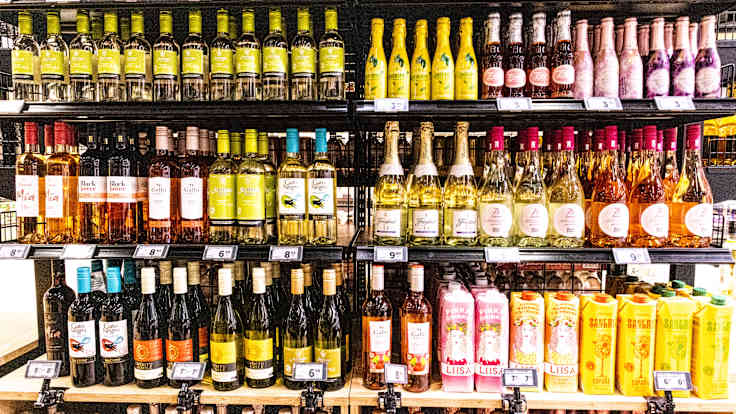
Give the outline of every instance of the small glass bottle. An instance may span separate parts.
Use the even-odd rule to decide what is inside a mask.
[[[664,131],[664,139],[665,161],[662,168],[663,183],[665,190],[665,195],[667,203],[671,203],[674,195],[675,189],[680,177],[677,160],[677,142],[678,128],[670,128],[665,130]]]
[[[408,190],[408,219],[407,240],[410,245],[437,245],[442,243],[442,189],[438,175],[437,169],[432,159],[434,132],[434,128],[432,122],[422,122],[420,126],[419,149],[418,161],[414,169],[412,183]]]
[[[643,160],[637,183],[632,188],[629,198],[628,208],[630,213],[629,238],[629,245],[636,247],[664,247],[667,241],[669,230],[669,211],[666,203],[665,190],[660,174],[659,152],[657,148],[657,128],[653,125],[648,125],[643,128]]]
[[[547,61],[548,55],[546,47],[545,31],[546,25],[546,14],[542,12],[540,13],[535,13],[532,18],[532,36],[528,53],[528,61],[526,62],[527,80],[527,89],[526,96],[534,98],[549,98],[549,92],[550,74],[549,65]]]
[[[599,97],[618,97],[619,89],[619,64],[615,49],[614,40],[614,22],[613,18],[608,17],[601,20],[601,24],[600,45],[595,56],[594,85],[594,96]]]
[[[651,29],[650,34],[651,38],[649,55],[645,69],[645,98],[650,99],[656,96],[667,96],[670,88],[670,69],[669,60],[664,42],[664,18],[655,18],[650,25]]]
[[[17,229],[17,240],[21,243],[45,243],[44,225],[45,221],[45,200],[44,193],[45,189],[46,159],[40,152],[38,141],[38,124],[33,122],[24,122],[25,152],[16,156],[15,182]]]
[[[371,44],[366,61],[364,79],[365,79],[364,90],[364,99],[371,100],[385,98],[387,93],[387,64],[383,45],[384,23],[383,19],[377,18],[371,19]]]
[[[582,247],[584,243],[585,227],[585,218],[584,207],[585,197],[581,183],[575,170],[574,142],[574,127],[567,126],[562,128],[562,149],[559,154],[560,160],[560,167],[556,179],[548,189],[549,215],[550,222],[548,238],[551,247],[571,248]]]
[[[263,100],[276,100],[284,101],[289,99],[288,58],[288,44],[281,26],[281,10],[277,8],[269,9],[269,33],[263,41]]]
[[[231,244],[237,242],[235,230],[236,202],[235,186],[237,171],[237,167],[230,157],[230,149],[229,130],[217,130],[217,160],[210,166],[207,185],[207,203],[208,215],[210,220],[209,233],[210,242],[216,244]]]
[[[453,100],[455,95],[454,86],[454,78],[455,64],[449,42],[450,32],[450,19],[447,17],[441,17],[437,19],[437,35],[435,53],[432,62],[432,74],[431,95],[433,100]]]
[[[507,169],[504,147],[504,129],[500,125],[492,128],[488,131],[489,151],[487,162],[489,168],[483,180],[483,185],[478,192],[479,212],[479,244],[483,246],[492,246],[507,247],[512,245],[513,202],[514,198],[514,190],[506,173]]]
[[[122,78],[122,73],[124,56],[123,52],[123,45],[118,35],[118,17],[116,11],[105,11],[104,16],[104,37],[98,42],[98,97],[101,102],[116,102],[125,101],[125,85]]]
[[[152,97],[152,84],[151,45],[145,38],[144,32],[143,11],[137,10],[131,14],[131,38],[125,45],[124,67],[125,81],[128,100],[132,102],[151,101]]]
[[[329,7],[325,9],[325,31],[319,42],[319,96],[320,100],[345,100],[345,92],[344,55],[345,53],[344,42],[338,31],[338,22],[337,9],[333,7]]]
[[[89,15],[87,10],[81,9],[77,11],[76,22],[76,26],[77,34],[70,43],[69,47],[70,51],[69,60],[70,92],[70,100],[73,102],[93,102],[97,100],[97,48],[96,44],[92,39],[89,32]]]
[[[431,63],[427,46],[427,37],[428,35],[427,22],[424,18],[416,21],[415,28],[414,49],[411,62],[410,91],[410,100],[426,100],[430,99],[431,93]]]
[[[605,133],[604,150],[600,154],[594,174],[596,178],[590,209],[590,244],[594,247],[623,247],[626,242],[629,229],[629,212],[627,204],[628,196],[626,185],[619,173],[618,157],[617,153],[618,145],[617,126],[605,126]]]
[[[363,384],[366,388],[375,390],[384,388],[386,384],[385,380],[384,365],[391,362],[392,305],[384,293],[384,265],[372,264],[371,291],[362,305],[362,347],[363,375]]]
[[[388,87],[387,98],[401,98],[408,99],[410,92],[410,67],[409,60],[406,49],[406,20],[402,18],[398,18],[393,20],[392,45],[392,50],[388,64]]]
[[[31,102],[37,102],[41,100],[40,87],[40,64],[39,60],[40,50],[38,45],[32,33],[33,24],[31,14],[25,10],[18,13],[18,20],[19,34],[13,43],[13,48],[11,52],[11,61],[13,85],[13,99]]]
[[[209,48],[202,36],[202,18],[201,11],[197,9],[191,9],[188,14],[189,32],[182,45],[182,96],[184,101],[205,101],[209,99]]]
[[[255,14],[253,9],[244,9],[242,12],[242,34],[235,43],[236,50],[235,55],[235,70],[236,74],[235,85],[235,100],[244,101],[262,100],[261,65],[261,45],[255,33]]]
[[[317,58],[316,42],[311,33],[310,28],[310,24],[311,20],[308,8],[299,8],[297,12],[297,33],[292,40],[291,49],[291,96],[292,100],[303,100],[312,101],[316,100],[317,95],[316,56]]]
[[[557,14],[556,23],[556,41],[551,60],[551,98],[574,98],[574,85],[576,77],[571,39],[570,28],[571,23],[570,10],[563,10]],[[582,33],[587,33],[587,26]],[[587,36],[583,36],[587,41]]]
[[[313,245],[334,245],[337,241],[337,212],[336,189],[337,174],[335,168],[328,160],[326,129],[318,128],[315,132],[315,155],[313,163],[308,167],[307,174],[308,220],[309,232],[309,243]]]
[[[307,204],[306,200],[307,188],[307,169],[301,161],[299,150],[299,134],[297,129],[290,127],[287,131],[287,139],[286,158],[278,168],[277,181],[278,223],[278,236],[279,244],[292,245],[304,245],[307,241]]]
[[[527,81],[525,69],[525,62],[524,47],[522,35],[522,13],[513,13],[509,18],[507,43],[505,48],[504,65],[504,90],[503,95],[507,97],[523,97]]]
[[[228,11],[220,8],[217,12],[217,35],[210,45],[210,99],[213,101],[225,101],[232,100],[234,96],[234,79],[233,56],[235,52],[235,47],[232,41],[229,37],[229,22]]]
[[[478,100],[478,66],[473,44],[473,20],[469,17],[461,18],[459,35],[460,39],[460,45],[458,50],[455,71],[455,100]]]
[[[47,36],[40,46],[40,64],[42,100],[45,102],[65,102],[69,100],[69,50],[66,43],[61,36],[60,31],[60,16],[58,11],[49,11],[47,14]]]
[[[403,245],[406,241],[406,219],[407,200],[406,187],[404,181],[404,171],[399,159],[398,143],[399,137],[399,121],[387,121],[384,130],[384,161],[379,170],[379,177],[374,189],[373,216],[373,243],[381,245]]]
[[[475,183],[473,169],[469,159],[468,140],[469,122],[457,122],[455,129],[455,151],[454,162],[450,169],[443,193],[443,239],[446,244],[454,246],[471,246],[477,243],[477,189]]]
[[[504,81],[503,56],[500,35],[500,13],[494,12],[489,14],[484,24],[485,32],[485,38],[483,50],[482,73],[482,80],[481,99],[494,99],[502,96]]]
[[[180,58],[180,47],[173,35],[173,17],[170,10],[162,10],[159,14],[159,29],[160,34],[153,46],[153,100],[158,102],[169,101],[177,101],[181,100],[180,87],[180,70],[179,66]]]
[[[673,54],[670,60],[671,80],[671,85],[670,96],[693,96],[695,87],[695,78],[694,55],[690,50],[689,29],[689,17],[682,16],[677,19],[675,27],[675,41]]]
[[[695,61],[695,98],[717,98],[721,97],[721,59],[716,46],[716,17],[711,15],[702,18],[700,24],[700,32],[699,49]]]
[[[262,163],[257,157],[257,131],[253,129],[245,129],[245,153],[239,166],[236,181],[236,194],[237,204],[236,208],[237,224],[239,232],[239,242],[243,244],[262,244],[266,242],[265,218],[265,170]]]
[[[643,96],[643,66],[637,44],[637,19],[632,17],[625,19],[623,48],[619,57],[619,97],[622,99],[641,99]]]
[[[431,380],[430,373],[432,354],[432,307],[423,293],[424,289],[424,267],[420,264],[411,264],[409,270],[409,292],[400,309],[401,327],[401,361],[407,365],[407,374],[408,383],[402,386],[406,391],[415,392],[423,392],[429,389]]]
[[[549,221],[547,207],[547,194],[541,171],[538,153],[539,143],[539,131],[537,127],[527,128],[528,158],[515,192],[514,207],[514,233],[517,246],[523,247],[542,247],[547,245],[547,237]]]
[[[575,77],[574,81],[573,94],[574,99],[583,99],[593,96],[594,74],[594,63],[589,48],[588,38],[587,34],[588,30],[588,21],[583,19],[576,22],[576,33],[578,34],[575,39],[575,50],[573,59],[574,73]]]

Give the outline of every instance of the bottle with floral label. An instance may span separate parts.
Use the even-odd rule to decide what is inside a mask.
[[[410,66],[405,44],[406,34],[406,21],[402,18],[398,18],[393,21],[393,25],[392,42],[393,46],[388,65],[388,85],[387,98],[403,98],[408,99],[410,90]]]
[[[23,243],[45,243],[44,227],[45,217],[45,187],[46,165],[44,157],[40,153],[38,141],[38,124],[34,122],[24,122],[25,142],[25,151],[17,156],[15,174],[16,209],[17,225],[17,241]]]
[[[614,23],[613,18],[608,17],[601,20],[600,46],[595,56],[594,85],[594,96],[607,97],[618,97],[619,89],[619,64],[614,45]]]
[[[430,99],[431,93],[431,63],[427,46],[428,27],[427,20],[421,19],[416,22],[415,29],[414,49],[411,62],[410,97],[411,100],[426,100]]]
[[[557,13],[556,22],[556,42],[551,61],[551,98],[572,98],[574,95],[574,86],[576,75],[574,64],[574,56],[572,46],[570,28],[571,23],[570,10],[564,10]],[[587,27],[583,33],[587,33]]]
[[[670,66],[668,57],[664,42],[664,18],[655,18],[650,25],[650,46],[649,57],[645,69],[645,98],[651,99],[656,96],[667,96],[670,89]]]
[[[496,12],[491,12],[485,22],[485,41],[483,51],[481,99],[492,99],[501,97],[504,84],[504,79],[503,56],[500,35],[500,13]]]
[[[643,95],[643,66],[642,61],[637,44],[637,19],[633,17],[626,19],[624,26],[624,34],[623,49],[619,57],[619,97],[622,99],[641,99]]]
[[[97,83],[98,93],[98,99],[103,102],[110,102],[125,101],[125,85],[122,78],[124,57],[123,53],[123,45],[118,35],[118,17],[116,12],[107,10],[104,14],[104,26],[105,32],[104,37],[98,42],[98,79]]]
[[[392,305],[384,294],[384,267],[375,263],[372,267],[371,284],[371,291],[362,306],[362,349],[363,371],[363,385],[367,388],[376,390],[384,388],[386,384],[384,370],[384,365],[391,362],[391,355]]]
[[[527,82],[525,69],[525,60],[524,47],[522,33],[522,26],[523,22],[521,13],[515,13],[509,16],[508,31],[508,37],[505,49],[504,66],[504,90],[503,95],[507,97],[519,97],[524,96],[524,92]]]
[[[365,70],[364,98],[369,100],[385,98],[387,93],[387,66],[383,43],[384,23],[383,19],[377,18],[371,19],[371,44],[366,61]]]
[[[399,158],[398,150],[399,128],[399,121],[387,121],[384,130],[384,161],[379,170],[379,177],[374,190],[373,215],[373,240],[375,244],[394,245],[402,245],[406,242],[407,200],[406,187],[404,183],[404,173]]]
[[[437,19],[437,36],[435,53],[432,62],[432,74],[431,95],[433,100],[452,100],[455,96],[454,86],[455,86],[454,78],[455,64],[449,42],[450,32],[450,19],[447,17],[441,17]]]
[[[629,235],[629,244],[638,247],[664,247],[668,237],[669,219],[669,210],[666,203],[665,190],[660,174],[659,153],[657,149],[657,127],[652,125],[646,125],[643,130],[643,158],[636,183],[632,188],[629,199],[630,224]]]
[[[469,159],[468,140],[469,122],[457,122],[455,130],[455,155],[454,162],[450,169],[443,193],[443,237],[446,244],[456,246],[467,246],[477,244],[477,190],[475,182],[473,169]]]
[[[581,184],[575,169],[574,140],[574,127],[562,127],[562,150],[560,154],[561,166],[556,179],[548,190],[549,214],[549,233],[548,238],[550,246],[567,248],[582,247],[584,243],[585,221],[584,205],[585,195]]]
[[[410,287],[409,292],[400,310],[401,320],[401,346],[402,362],[407,365],[408,383],[402,387],[409,392],[422,392],[428,390],[430,386],[430,373],[432,349],[432,308],[427,298],[423,295],[424,285],[424,267],[419,264],[412,264],[409,270]]]
[[[460,46],[458,50],[455,71],[455,99],[460,100],[478,100],[478,65],[473,45],[473,20],[469,17],[464,17],[460,23]]]
[[[478,199],[479,243],[484,246],[492,246],[507,247],[513,244],[512,234],[514,190],[507,174],[507,162],[504,149],[504,127],[497,126],[488,131],[488,135],[490,151],[488,158],[489,169],[483,180],[483,184],[478,193]]]
[[[619,174],[618,144],[617,130],[616,126],[605,126],[605,132],[604,151],[601,152],[595,172],[596,179],[590,207],[590,243],[595,247],[623,247],[626,243],[629,227],[628,192],[624,181]]]
[[[721,67],[721,59],[717,50],[715,29],[716,23],[716,17],[711,15],[702,18],[700,24],[700,31],[699,48],[695,61],[695,97],[702,98],[717,98],[721,97],[721,72],[719,68]]]
[[[442,189],[435,164],[432,159],[434,128],[431,122],[422,122],[420,128],[420,142],[419,159],[414,169],[412,186],[408,191],[408,220],[407,239],[410,244],[417,245],[435,245],[441,243],[442,227]]]
[[[541,173],[538,154],[539,138],[539,132],[537,127],[529,127],[527,131],[529,150],[528,162],[523,171],[518,185],[516,186],[514,204],[514,233],[516,244],[523,247],[537,247],[546,246],[549,220],[547,209],[547,193]]]
[[[548,61],[548,54],[546,48],[545,32],[546,28],[546,14],[543,12],[533,14],[532,21],[532,36],[528,53],[527,70],[527,88],[526,95],[535,98],[549,98],[550,73]]]

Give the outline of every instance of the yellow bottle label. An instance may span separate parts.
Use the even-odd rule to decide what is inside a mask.
[[[275,186],[276,182],[276,176],[271,174],[266,176],[264,182],[266,195],[265,202],[266,218],[276,218],[276,190]]]
[[[338,47],[323,47],[319,49],[319,69],[320,73],[326,73],[331,72],[340,73],[344,73],[344,48]]]
[[[98,72],[101,74],[105,74],[120,75],[121,71],[121,66],[120,51],[115,49],[98,49]]]
[[[265,220],[265,180],[263,174],[237,174],[237,219],[244,221],[260,221]]]
[[[284,347],[283,350],[284,357],[283,360],[284,371],[284,375],[291,376],[293,372],[293,367],[294,363],[312,362],[312,346],[307,347],[299,348]]]
[[[415,100],[430,100],[430,73],[431,73],[429,61],[427,55],[420,55],[412,62],[411,69],[411,84],[410,99]]]
[[[305,73],[312,74],[316,73],[316,68],[315,49],[308,47],[298,47],[292,49],[292,63],[291,72],[295,74],[300,73]]]
[[[182,74],[203,75],[204,73],[204,54],[202,50],[198,49],[184,49],[182,55]]]
[[[231,49],[221,48],[213,48],[211,56],[211,74],[218,74],[233,75],[233,52]]]
[[[315,362],[324,362],[327,366],[327,379],[335,378],[339,378],[341,373],[341,367],[342,361],[341,348],[328,349],[315,347]]]
[[[386,68],[385,61],[382,60],[373,55],[370,55],[367,60],[365,70],[365,89],[364,93],[367,100],[386,98]]]
[[[125,49],[125,74],[138,75],[146,75],[146,54],[144,50],[136,49]]]
[[[235,216],[235,175],[229,174],[213,174],[208,177],[208,213],[211,220],[234,220]]]
[[[388,98],[409,98],[410,80],[410,69],[408,61],[400,53],[391,58],[391,62],[389,63],[388,80]]]
[[[245,358],[248,361],[273,361],[273,338],[263,339],[250,339],[244,338]]]
[[[277,47],[263,47],[263,73],[287,73],[287,52],[285,48]]]
[[[154,50],[154,58],[153,69],[154,75],[171,75],[175,76],[178,75],[179,69],[179,57],[177,51],[165,50]],[[127,57],[126,59],[126,67],[127,65]]]
[[[70,75],[83,75],[92,76],[93,72],[93,64],[92,66],[93,55],[91,51],[82,49],[70,49]]]
[[[260,49],[254,48],[236,48],[236,71],[238,74],[243,73],[261,74],[261,60]]]
[[[63,52],[59,51],[47,50],[41,50],[41,75],[52,75],[63,76],[65,71],[65,61]]]
[[[432,71],[432,78],[431,93],[432,99],[450,100],[454,99],[454,64],[452,58],[452,56],[446,53],[442,53],[437,60],[433,62]]]
[[[470,53],[466,53],[459,56],[455,73],[455,98],[459,100],[474,100],[478,98],[478,72],[476,58]]]
[[[227,342],[220,342],[210,341],[210,354],[212,363],[217,364],[235,364],[237,361],[237,344],[235,341]]]
[[[33,76],[34,73],[33,68],[33,54],[31,51],[21,50],[13,50],[11,54],[11,58],[12,72],[13,75],[24,75]]]

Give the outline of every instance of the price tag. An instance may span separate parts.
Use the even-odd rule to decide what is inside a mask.
[[[24,107],[24,100],[0,100],[0,113],[7,114],[20,114]]]
[[[403,246],[374,246],[374,262],[387,263],[399,263],[408,261],[408,251],[407,247]]]
[[[179,381],[201,381],[205,372],[206,364],[201,362],[174,362],[172,369],[171,379]]]
[[[271,245],[269,252],[269,261],[284,262],[288,262],[301,261],[303,256],[303,246],[277,246]]]
[[[313,381],[326,381],[327,370],[326,363],[315,363],[294,363],[293,370],[293,380],[298,381],[306,382]]]
[[[488,263],[520,263],[520,252],[518,247],[484,247],[485,261]]]
[[[57,378],[59,375],[62,361],[56,360],[33,360],[28,362],[25,374],[25,378],[32,379],[50,379]]]
[[[532,110],[532,102],[531,98],[527,97],[501,97],[496,99],[497,107],[499,111],[527,111]]]
[[[203,256],[202,260],[223,261],[232,261],[236,260],[238,253],[238,245],[206,245],[204,249]]]
[[[691,97],[685,96],[659,96],[654,98],[655,104],[657,109],[661,110],[670,111],[688,111],[695,110],[695,107]]]
[[[374,112],[407,112],[409,109],[409,104],[407,99],[401,98],[381,98],[374,100]]]
[[[612,251],[614,258],[614,262],[617,264],[651,264],[651,260],[647,248],[613,248]]]
[[[693,389],[690,372],[670,371],[653,371],[654,379],[654,387],[656,391],[689,391]]]
[[[168,255],[169,245],[157,244],[155,245],[137,245],[133,255],[133,259],[165,259]]]
[[[505,368],[503,371],[502,380],[503,386],[512,388],[517,387],[537,387],[537,371],[534,369],[525,369],[517,368],[513,369],[509,368]]]
[[[65,245],[60,259],[89,259],[93,257],[97,246],[93,244],[69,244]]]
[[[584,99],[584,105],[587,111],[622,111],[623,109],[621,101],[618,97],[589,97]]]
[[[387,362],[384,366],[385,379],[386,383],[397,384],[408,384],[407,366],[403,364],[388,364]]]
[[[0,246],[0,259],[25,259],[29,256],[31,246],[29,245],[9,244],[11,245],[4,245]]]

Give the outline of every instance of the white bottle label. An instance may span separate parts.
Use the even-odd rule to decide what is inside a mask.
[[[439,210],[435,209],[414,209],[412,212],[412,235],[418,237],[439,237]]]
[[[437,176],[438,172],[436,166],[432,163],[421,163],[416,165],[413,173],[415,177],[430,176]]]
[[[335,216],[334,206],[335,208],[334,178],[310,178],[308,181],[309,215],[322,215]]]
[[[566,237],[573,237],[578,238],[584,236],[585,222],[585,213],[579,205],[570,203],[568,204],[564,204],[557,208],[553,217],[553,223],[555,231],[561,236]]]
[[[203,218],[203,179],[196,177],[187,177],[181,179],[181,187],[180,194],[182,219],[189,220],[197,220]]]
[[[704,67],[699,69],[695,75],[696,90],[700,92],[709,94],[713,92],[719,93],[721,80],[720,72],[721,72],[719,67]]]
[[[508,237],[513,223],[512,212],[506,205],[497,203],[481,203],[479,211],[480,217],[480,221],[483,232],[489,236],[494,237]]]
[[[652,72],[647,76],[646,81],[648,90],[658,94],[663,93],[666,95],[669,88],[669,71],[665,69],[657,69]]]
[[[401,237],[401,216],[402,212],[401,209],[379,209],[381,208],[375,210],[374,221],[374,232],[376,236],[383,237]]]
[[[477,236],[477,210],[464,209],[466,210],[453,210],[452,213],[453,218],[452,229],[453,237],[466,238],[473,238]]]
[[[519,227],[524,236],[544,238],[547,234],[548,224],[548,213],[544,205],[540,204],[528,204],[530,205],[523,206],[519,218]]]
[[[468,163],[464,163],[460,164],[453,164],[451,167],[448,175],[458,177],[470,176],[474,176],[474,172],[472,166]]]
[[[75,358],[88,358],[96,356],[96,347],[97,349],[95,330],[95,321],[91,320],[90,321],[72,322],[68,322],[69,347],[70,357]]]
[[[136,177],[120,176],[107,176],[107,201],[111,203],[132,203],[136,202],[136,191],[138,179]]]
[[[171,204],[171,182],[169,178],[161,177],[151,177],[149,180],[149,190],[148,194],[149,198],[149,218],[156,220],[165,220],[170,218],[171,214],[170,208]]]
[[[640,223],[645,232],[654,237],[668,237],[669,215],[669,211],[667,205],[663,203],[659,203],[648,206],[641,214],[640,219]]]
[[[305,191],[306,193],[305,179],[301,178],[278,178],[278,211],[279,215],[302,215],[306,214],[306,199]]]
[[[63,176],[55,175],[50,175],[46,177],[46,218],[63,218],[64,202]]]
[[[675,89],[680,91],[690,96],[694,93],[695,85],[695,74],[694,67],[682,69],[672,81]]]
[[[102,321],[99,322],[100,336],[100,353],[103,358],[119,358],[126,357],[128,354],[127,320],[123,320],[119,321],[112,321],[108,322]]]
[[[107,201],[106,193],[107,181],[107,177],[89,176],[80,176],[78,179],[78,202],[98,203]]]
[[[35,175],[16,175],[15,185],[16,197],[16,213],[18,217],[37,217],[39,214],[39,177]]]
[[[627,206],[623,203],[615,203],[607,206],[600,210],[598,217],[598,224],[601,229],[607,236],[619,238],[627,236],[629,223],[629,212]]]
[[[692,234],[702,237],[712,237],[713,211],[713,205],[709,203],[695,205],[686,212],[684,221],[687,229]]]

